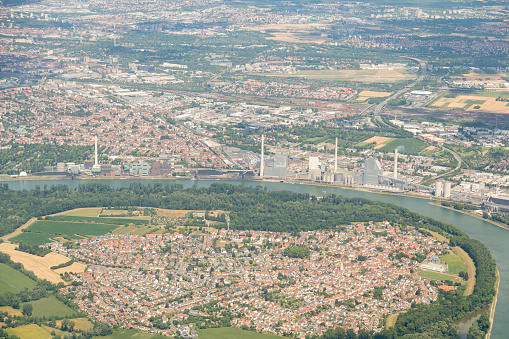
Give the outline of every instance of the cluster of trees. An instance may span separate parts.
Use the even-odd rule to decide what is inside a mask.
[[[81,163],[93,156],[93,147],[89,146],[80,146],[58,145],[49,143],[47,144],[25,144],[9,143],[8,147],[0,149],[0,174],[17,174],[21,171],[32,172],[42,172],[45,166],[55,166],[57,162],[72,162]]]
[[[477,321],[472,324],[469,330],[467,337],[467,339],[482,339],[486,338],[486,336],[490,328],[489,312],[484,312]]]
[[[16,249],[20,251],[39,256],[43,257],[47,254],[51,252],[52,251],[48,249],[35,244],[32,244],[20,243]]]
[[[284,248],[283,255],[284,255],[291,258],[297,258],[306,259],[310,257],[310,249],[306,246],[291,246]]]

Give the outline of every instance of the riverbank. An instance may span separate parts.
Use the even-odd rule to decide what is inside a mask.
[[[495,221],[483,218],[482,216],[478,215],[478,214],[463,210],[458,210],[448,206],[444,206],[435,202],[428,202],[428,204],[446,209],[458,212],[484,221],[492,224],[498,227],[502,228],[506,230],[509,230],[509,225],[505,224]]]
[[[499,291],[500,281],[500,276],[498,268],[497,267],[496,274],[497,278],[496,282],[495,293],[490,309],[490,315],[489,317],[490,327],[487,334],[486,335],[486,339],[488,339],[491,337],[491,333],[493,326],[494,319],[497,301]]]

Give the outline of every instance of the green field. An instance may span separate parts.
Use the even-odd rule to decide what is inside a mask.
[[[451,280],[454,278],[448,275],[434,272],[426,271],[420,271],[419,273],[418,271],[418,275],[424,278],[428,278],[428,279],[445,281],[446,280]]]
[[[46,317],[53,316],[71,316],[75,314],[75,311],[70,308],[63,303],[52,296],[52,297],[45,298],[35,301],[29,302],[33,307],[33,316],[39,317],[46,316]],[[22,305],[19,307],[22,308]]]
[[[492,92],[484,91],[480,91],[472,94],[471,95],[483,97],[495,97],[495,98],[499,97],[507,99],[509,99],[509,92]]]
[[[48,243],[53,241],[50,238],[54,237],[54,235],[50,235],[45,233],[38,233],[24,232],[17,236],[10,239],[8,239],[12,242],[17,243],[24,242],[22,243],[33,244],[43,244]]]
[[[30,290],[37,284],[34,281],[18,271],[5,264],[0,264],[0,293],[9,292],[15,293],[27,288]]]
[[[169,338],[169,337],[157,334],[152,334],[139,332],[132,330],[121,329],[116,331],[111,335],[100,337],[94,337],[92,338],[101,339],[165,339]]]
[[[261,339],[282,338],[276,335],[270,334],[261,334],[256,332],[243,330],[233,327],[224,327],[222,328],[212,328],[201,330],[197,330],[200,339],[236,339],[240,338],[245,339]]]
[[[467,272],[468,269],[466,264],[463,261],[461,257],[455,254],[449,254],[441,256],[442,261],[443,261],[448,264],[448,273],[456,275],[461,271]]]
[[[6,330],[10,336],[14,335],[21,339],[46,339],[52,337],[49,331],[35,324],[31,324],[29,325],[25,325],[13,328],[10,328]]]
[[[399,153],[408,154],[412,154],[417,155],[426,145],[426,143],[420,140],[412,138],[400,138],[389,141],[385,146],[380,149],[388,152],[393,152],[397,148]]]
[[[52,221],[44,220],[39,220],[34,223],[28,228],[30,231],[35,232],[60,235],[66,236],[72,238],[76,238],[75,234],[91,236],[102,235],[112,231],[116,229],[118,225],[71,222]]]

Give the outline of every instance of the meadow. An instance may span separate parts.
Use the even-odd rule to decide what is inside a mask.
[[[71,316],[75,314],[75,311],[67,306],[63,303],[52,296],[52,297],[45,298],[35,301],[29,302],[33,307],[33,316],[37,317],[41,317],[58,316],[63,317],[67,316]]]
[[[26,288],[30,290],[37,284],[34,281],[18,271],[5,264],[0,264],[0,293],[11,292],[16,293]]]
[[[419,270],[418,275],[424,278],[432,279],[433,280],[438,280],[442,281],[451,280],[451,281],[455,278],[453,277],[448,275],[435,272],[425,271],[420,271]]]

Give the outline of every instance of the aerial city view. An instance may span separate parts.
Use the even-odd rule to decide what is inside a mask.
[[[0,0],[0,338],[209,339],[268,339],[282,337],[309,339],[469,339],[508,338],[509,318],[509,130],[509,2],[505,0],[357,0],[65,0]]]

